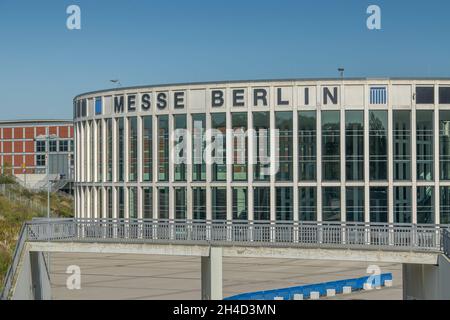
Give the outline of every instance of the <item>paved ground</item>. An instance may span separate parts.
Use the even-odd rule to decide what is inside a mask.
[[[164,256],[94,254],[51,254],[51,275],[54,299],[157,299],[166,300],[189,299],[195,300],[200,298],[201,291],[200,272],[200,258]],[[370,263],[299,260],[286,259],[224,258],[224,297],[246,292],[272,289],[360,277],[367,275],[366,270]],[[394,282],[394,287],[338,297],[338,299],[402,299],[402,293],[401,264],[380,264],[381,272],[393,272]],[[78,265],[81,269],[81,290],[68,290],[65,285],[68,276],[65,272],[69,265]]]

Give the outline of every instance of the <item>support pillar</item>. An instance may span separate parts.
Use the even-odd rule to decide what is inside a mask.
[[[223,279],[222,268],[222,256],[223,252],[222,248],[215,247],[211,247],[209,256],[201,257],[201,282],[202,300],[223,300],[223,294],[222,283]]]

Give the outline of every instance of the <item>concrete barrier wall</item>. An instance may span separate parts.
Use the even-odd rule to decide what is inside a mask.
[[[403,294],[405,300],[450,300],[450,260],[443,255],[440,255],[438,259],[438,265],[427,265],[403,264]]]

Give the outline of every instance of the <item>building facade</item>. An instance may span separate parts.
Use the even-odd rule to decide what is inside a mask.
[[[74,150],[73,137],[74,133],[72,120],[25,120],[21,121],[0,121],[0,165],[2,174],[13,174],[17,176],[23,176],[28,175],[29,179],[33,175],[43,175],[47,174],[47,149],[49,152],[49,168],[50,174],[62,174],[68,176],[73,174],[73,148]],[[47,141],[47,134],[52,138]]]
[[[75,154],[76,217],[256,221],[334,221],[387,223],[450,224],[450,79],[306,79],[302,80],[254,81],[167,85],[114,89],[83,94],[74,98]],[[205,158],[210,143],[218,141],[224,148],[224,152],[212,151],[215,158],[223,158],[224,162],[212,163]],[[233,132],[250,132],[254,132],[239,141]],[[278,170],[269,174],[266,169],[275,163]],[[181,152],[187,162],[174,161]],[[178,130],[185,130],[192,135],[178,136]],[[270,161],[262,161],[262,153],[267,154]],[[235,161],[243,153],[245,161]],[[219,140],[214,134],[224,133]],[[212,134],[201,134],[211,129]]]

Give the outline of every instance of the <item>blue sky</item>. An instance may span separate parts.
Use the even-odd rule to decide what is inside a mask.
[[[347,77],[386,77],[393,76],[450,77],[450,0],[413,1],[399,0],[275,0],[221,0],[154,0],[40,0],[0,0],[0,119],[33,118],[71,118],[72,98],[79,93],[111,87],[110,79],[120,79],[123,86],[179,82],[250,79],[318,77],[336,77],[338,66],[345,66]],[[382,31],[371,31],[366,28],[366,9],[371,4],[378,4],[382,11]],[[66,27],[66,7],[75,3],[81,7],[82,30],[69,31]]]

